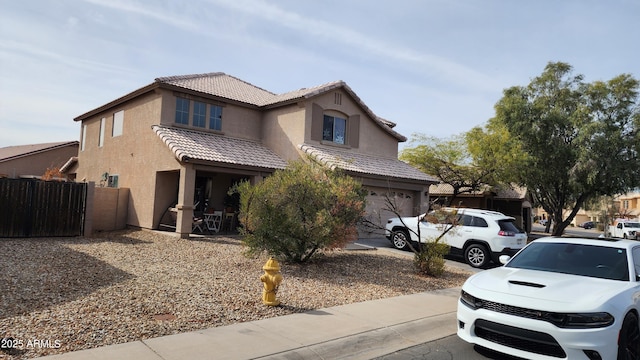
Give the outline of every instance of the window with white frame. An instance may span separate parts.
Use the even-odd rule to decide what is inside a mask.
[[[79,150],[83,151],[85,150],[86,138],[87,129],[87,125],[85,124],[84,123],[82,127],[81,144],[81,149]]]
[[[221,131],[222,117],[222,106],[212,105],[210,107],[210,120],[209,125],[210,129],[214,130]]]
[[[346,140],[346,119],[329,115],[324,115],[323,126],[323,135],[322,139],[325,141],[330,141],[335,143],[344,145]]]
[[[103,147],[104,143],[105,132],[106,122],[106,118],[102,117],[100,121],[100,125],[99,140],[98,145],[99,147]]]
[[[199,102],[194,102],[194,107],[192,124],[196,127],[200,127],[204,128],[206,125],[206,104]]]
[[[190,102],[188,99],[177,97],[176,106],[175,121],[177,124],[181,124],[188,125],[189,123],[189,112]]]
[[[117,112],[113,114],[113,120],[112,137],[122,136],[123,132],[124,110],[122,110]]]

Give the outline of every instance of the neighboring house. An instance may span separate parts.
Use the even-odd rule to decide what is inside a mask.
[[[636,219],[640,218],[640,192],[637,191],[624,194],[619,196],[616,200],[619,204],[619,215],[626,218],[631,219]]]
[[[78,156],[79,141],[68,141],[66,142],[58,142],[13,146],[0,148],[0,177],[17,178],[41,178],[48,170],[59,169],[72,157]]]
[[[256,183],[276,170],[285,168],[288,162],[308,154],[330,166],[341,168],[362,182],[369,191],[367,213],[382,226],[390,214],[383,211],[385,194],[399,200],[401,215],[417,214],[428,206],[428,187],[435,179],[398,160],[398,144],[407,139],[393,129],[395,124],[376,116],[344,82],[338,81],[281,94],[275,94],[223,73],[163,77],[148,85],[75,118],[81,125],[81,143],[77,161],[67,167],[76,172],[77,178],[95,182],[103,186],[129,188],[127,224],[156,230],[169,207],[177,208],[176,232],[184,235],[191,232],[194,213],[210,209],[218,210],[238,204],[228,203],[227,191],[235,183],[245,180]]]
[[[596,207],[590,210],[586,210],[582,208],[578,211],[571,223],[572,226],[577,226],[588,221],[592,221],[598,224],[597,229],[602,231],[604,226],[609,224],[603,224],[603,222],[612,221],[616,218],[622,218],[634,220],[640,218],[640,192],[636,191],[620,195],[615,196],[612,203],[610,202],[602,203],[600,207]],[[537,208],[536,215],[541,219],[547,219],[551,217],[541,208]],[[571,213],[571,209],[565,209],[563,212],[563,217],[567,217]],[[604,213],[609,213],[610,219],[603,218]],[[616,209],[613,212],[606,210],[612,207]]]
[[[515,218],[517,223],[527,232],[531,232],[532,218],[532,206],[529,200],[526,189],[518,186],[504,187],[495,187],[485,186],[481,190],[459,193],[450,205],[456,207],[474,208],[497,211]],[[449,203],[453,194],[453,187],[448,184],[441,183],[430,186],[429,192],[432,202],[441,205],[445,205]],[[463,192],[469,189],[462,189]]]

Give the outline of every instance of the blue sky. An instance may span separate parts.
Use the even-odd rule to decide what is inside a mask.
[[[271,1],[249,0],[26,0],[0,0],[0,147],[47,142],[79,140],[80,126],[73,118],[150,83],[157,77],[222,71],[270,91],[280,93],[343,79],[376,114],[397,123],[396,130],[408,137],[414,132],[445,138],[484,124],[494,113],[493,107],[506,87],[528,84],[550,60],[571,63],[575,74],[585,74],[585,81],[606,80],[624,72],[640,79],[640,0],[538,0],[534,1],[502,0],[289,0]]]

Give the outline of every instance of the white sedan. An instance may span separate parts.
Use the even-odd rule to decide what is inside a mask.
[[[537,240],[529,244],[511,259],[503,255],[501,259],[506,265],[473,275],[463,285],[457,311],[458,327],[458,336],[467,342],[507,354],[528,359],[606,359],[640,359],[640,242],[628,240],[618,240],[559,238],[548,237]]]

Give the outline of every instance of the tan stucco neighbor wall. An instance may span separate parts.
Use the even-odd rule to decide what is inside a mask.
[[[72,157],[77,156],[78,150],[78,145],[72,145],[49,150],[34,154],[28,155],[5,161],[0,162],[0,176],[5,176],[10,178],[31,177],[39,177],[43,175],[48,168],[60,168]]]

